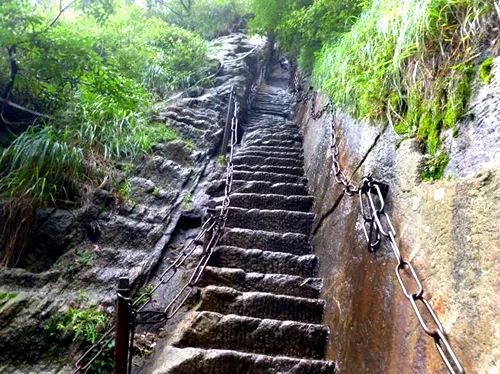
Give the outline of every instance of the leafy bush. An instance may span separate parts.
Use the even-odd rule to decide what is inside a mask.
[[[108,315],[94,307],[79,309],[71,309],[61,315],[57,318],[52,320],[51,323],[45,328],[50,332],[56,332],[60,334],[64,337],[71,337],[74,341],[79,340],[88,343],[93,344],[98,341],[104,329],[107,325],[109,319]]]
[[[59,1],[4,0],[0,5],[0,96],[25,108],[21,110],[0,102],[0,138],[3,149],[0,148],[0,196],[10,198],[7,216],[12,222],[7,222],[0,228],[8,239],[3,249],[3,263],[12,263],[18,259],[28,228],[13,235],[11,231],[16,228],[16,216],[32,217],[35,209],[44,206],[65,206],[79,202],[82,192],[98,182],[104,174],[113,174],[116,161],[124,158],[131,159],[140,153],[149,152],[155,143],[170,141],[178,137],[178,133],[170,127],[152,121],[151,108],[154,102],[160,100],[173,91],[187,86],[200,78],[211,65],[206,62],[207,43],[198,36],[149,14],[147,10],[126,0],[83,0],[62,2],[70,7],[59,9]],[[32,213],[25,211],[28,205]]]
[[[159,98],[195,79],[205,62],[206,42],[187,31],[168,24],[158,18],[149,18],[144,10],[136,6],[118,2],[115,14],[110,15],[104,24],[75,10],[60,18],[57,24],[47,28],[51,18],[37,8],[32,13],[25,1],[15,2],[10,0],[0,5],[0,48],[5,49],[14,48],[18,68],[23,72],[15,77],[10,96],[23,105],[50,115],[50,120],[29,126],[29,130],[20,134],[6,149],[0,159],[1,166],[0,185],[7,196],[27,196],[43,205],[73,199],[79,183],[93,178],[95,166],[116,158],[133,156],[140,152],[147,152],[155,142],[171,140],[178,136],[170,129],[149,121],[149,111],[155,97]],[[9,56],[4,55],[0,65],[4,73],[9,70]],[[14,13],[15,22],[5,12]],[[7,85],[8,79],[1,82]]]
[[[84,349],[97,342],[102,336],[110,321],[109,315],[103,312],[96,307],[90,307],[86,308],[72,308],[65,312],[57,316],[52,317],[48,323],[44,327],[47,334],[54,336],[60,339],[65,339],[69,338],[73,341],[77,341],[83,344]],[[114,341],[103,348],[103,353],[92,364],[89,369],[89,373],[97,373],[110,372],[113,367],[112,356],[113,358]]]

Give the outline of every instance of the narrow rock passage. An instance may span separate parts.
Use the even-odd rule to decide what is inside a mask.
[[[266,84],[260,88],[247,120],[243,125],[245,131],[241,146],[236,153],[233,191],[225,234],[219,243],[200,283],[202,289],[201,300],[196,310],[178,333],[173,344],[163,351],[162,360],[153,371],[157,373],[216,373],[220,374],[249,373],[335,373],[335,363],[323,360],[329,331],[322,323],[324,301],[318,298],[323,281],[317,277],[318,259],[312,252],[310,237],[314,216],[310,211],[314,200],[309,196],[303,170],[302,144],[297,125],[288,119],[292,106],[292,97],[288,92],[285,78],[277,69]],[[215,187],[212,191],[216,202],[220,194]]]

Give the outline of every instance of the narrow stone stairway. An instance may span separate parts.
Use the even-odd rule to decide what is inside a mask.
[[[244,126],[244,135],[234,159],[235,168],[233,190],[225,234],[219,243],[201,280],[201,300],[196,310],[184,324],[174,342],[156,373],[196,374],[275,373],[336,373],[335,363],[323,360],[329,331],[321,322],[325,302],[319,298],[322,280],[316,277],[318,270],[318,259],[312,252],[310,237],[314,214],[310,212],[314,199],[308,195],[307,181],[304,177],[301,137],[296,124],[287,118],[292,107],[292,98],[287,89],[285,77],[276,69],[274,75],[260,88]],[[218,202],[222,194],[223,181],[210,188],[213,199]]]

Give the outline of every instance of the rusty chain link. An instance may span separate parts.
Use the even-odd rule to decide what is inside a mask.
[[[410,260],[404,258],[398,244],[398,235],[387,211],[385,198],[388,193],[388,185],[374,179],[371,173],[362,178],[357,188],[342,170],[339,157],[339,152],[335,115],[332,114],[331,131],[331,142],[332,166],[336,183],[342,185],[344,193],[350,196],[358,195],[363,232],[367,242],[368,251],[373,252],[380,248],[383,240],[387,240],[396,260],[395,274],[401,289],[405,297],[409,302],[424,333],[433,338],[437,350],[446,367],[451,374],[466,373],[449,342],[442,324],[432,306],[426,297],[424,288],[420,279]],[[304,96],[300,87],[300,79],[296,73],[293,88],[297,103],[311,101],[310,112],[310,117],[318,121],[325,113],[334,111],[330,101],[320,110],[316,112],[316,93],[311,93],[312,87],[308,89],[308,94]],[[403,273],[412,280],[413,287],[411,290],[409,284],[403,280]],[[428,318],[423,318],[426,313]]]
[[[127,301],[132,312],[130,347],[133,348],[133,338],[136,324],[151,324],[164,322],[170,319],[178,312],[195,289],[222,234],[226,224],[230,202],[230,194],[232,190],[234,165],[233,160],[235,146],[238,140],[237,135],[240,110],[236,95],[232,95],[233,102],[228,103],[228,110],[233,110],[230,129],[230,149],[226,164],[224,196],[220,210],[218,214],[211,214],[201,227],[196,237],[185,243],[180,252],[167,268],[163,271],[154,287],[142,294],[134,300],[130,298],[124,298],[121,294],[117,296]],[[160,286],[169,283],[185,262],[195,254],[197,246],[203,240],[203,250],[189,279],[170,301],[162,311],[144,311],[145,307],[153,300],[153,296]],[[113,316],[109,323],[112,327],[105,331],[99,340],[85,351],[74,364],[73,374],[80,373],[86,373],[107,348],[112,347],[115,337],[115,324],[116,320]],[[235,92],[233,87],[230,92]],[[130,361],[133,355],[129,355]]]

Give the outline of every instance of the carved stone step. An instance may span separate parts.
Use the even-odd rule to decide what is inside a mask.
[[[261,117],[256,121],[251,121],[244,125],[245,133],[250,133],[257,132],[255,133],[264,132],[272,133],[273,131],[284,132],[288,132],[294,134],[299,134],[298,128],[295,124],[291,123],[292,124],[281,123],[278,121],[276,121],[276,117],[272,117],[267,123],[263,121]]]
[[[222,237],[219,242],[220,245],[229,245],[248,249],[257,248],[268,251],[284,252],[299,255],[310,254],[312,251],[308,235],[293,233],[280,233],[268,231],[236,228],[226,228]]]
[[[284,152],[273,150],[266,151],[264,150],[250,150],[246,148],[242,148],[237,154],[237,156],[253,156],[264,157],[285,158],[289,158],[303,161],[303,156],[301,152]]]
[[[286,147],[297,148],[302,147],[302,146],[301,142],[297,141],[289,140],[276,140],[272,139],[266,140],[261,139],[259,140],[253,140],[246,142],[245,141],[245,145],[250,146],[256,145],[271,146]]]
[[[270,194],[293,195],[309,195],[304,184],[282,183],[276,183],[260,181],[245,181],[233,180],[233,187],[232,191],[235,193],[255,193]],[[224,192],[225,180],[220,180],[211,184],[207,191],[208,194],[215,197],[223,196]]]
[[[291,153],[298,154],[302,155],[302,150],[301,148],[297,149],[291,149],[288,147],[265,146],[264,146],[245,146],[243,149],[246,151],[251,151],[272,152],[276,152]]]
[[[279,320],[288,320],[305,322],[310,323],[321,323],[324,309],[324,301],[320,299],[312,299],[292,296],[276,295],[272,293],[254,292],[242,292],[230,287],[207,286],[202,291],[201,302],[198,307],[198,310],[209,311],[224,314],[234,314],[244,316],[259,318],[269,318]]]
[[[307,196],[292,196],[272,194],[240,193],[235,193],[231,195],[231,206],[236,207],[250,209],[254,208],[257,209],[285,210],[294,211],[309,212],[313,204],[314,198]]]
[[[304,172],[303,168],[301,167],[274,166],[264,165],[247,165],[243,164],[235,166],[235,170],[242,170],[254,172],[262,171],[263,172],[270,172],[282,174],[291,174],[299,176],[303,176]]]
[[[315,298],[319,297],[323,281],[319,278],[306,278],[298,276],[286,274],[268,274],[253,272],[246,272],[242,269],[207,266],[197,286],[203,287],[208,285],[227,286],[242,291],[271,292],[275,294],[311,298]]]
[[[162,353],[162,362],[158,364],[154,371],[155,374],[235,374],[243,373],[246,374],[268,374],[272,373],[281,374],[337,374],[335,363],[327,361],[298,359],[280,356],[277,357],[258,354],[247,353],[231,350],[188,348],[180,348],[169,346]]]
[[[314,219],[314,214],[312,213],[284,210],[272,210],[246,209],[234,207],[230,207],[227,220],[226,227],[234,227],[258,230],[262,230],[278,232],[292,232],[309,235],[311,230]]]
[[[180,347],[193,347],[209,349],[229,349],[246,352],[274,355],[282,355],[292,357],[319,359],[323,357],[328,334],[326,326],[290,321],[281,321],[270,319],[263,319],[233,315],[226,315],[210,312],[196,312],[189,327],[185,329],[175,346]]]
[[[270,129],[269,131],[258,131],[247,133],[244,139],[244,143],[255,140],[268,140],[270,139],[284,141],[297,141],[301,143],[302,139],[297,132],[294,133],[286,131],[286,132],[275,130],[273,133]]]
[[[299,256],[281,252],[263,251],[259,249],[249,249],[227,246],[220,246],[215,248],[214,252],[211,257],[208,264],[211,266],[216,266],[241,269],[247,272],[252,272],[295,275],[303,277],[316,277],[318,270],[318,258],[314,255],[303,255]]]
[[[241,156],[237,154],[233,159],[233,163],[236,165],[246,164],[255,165],[271,165],[280,166],[303,167],[303,161],[301,160],[287,158],[269,157],[242,155]]]
[[[285,174],[272,173],[268,172],[254,172],[239,170],[235,170],[233,173],[233,178],[236,180],[245,180],[262,181],[280,183],[287,183],[306,184],[307,182],[307,178],[295,175]]]

